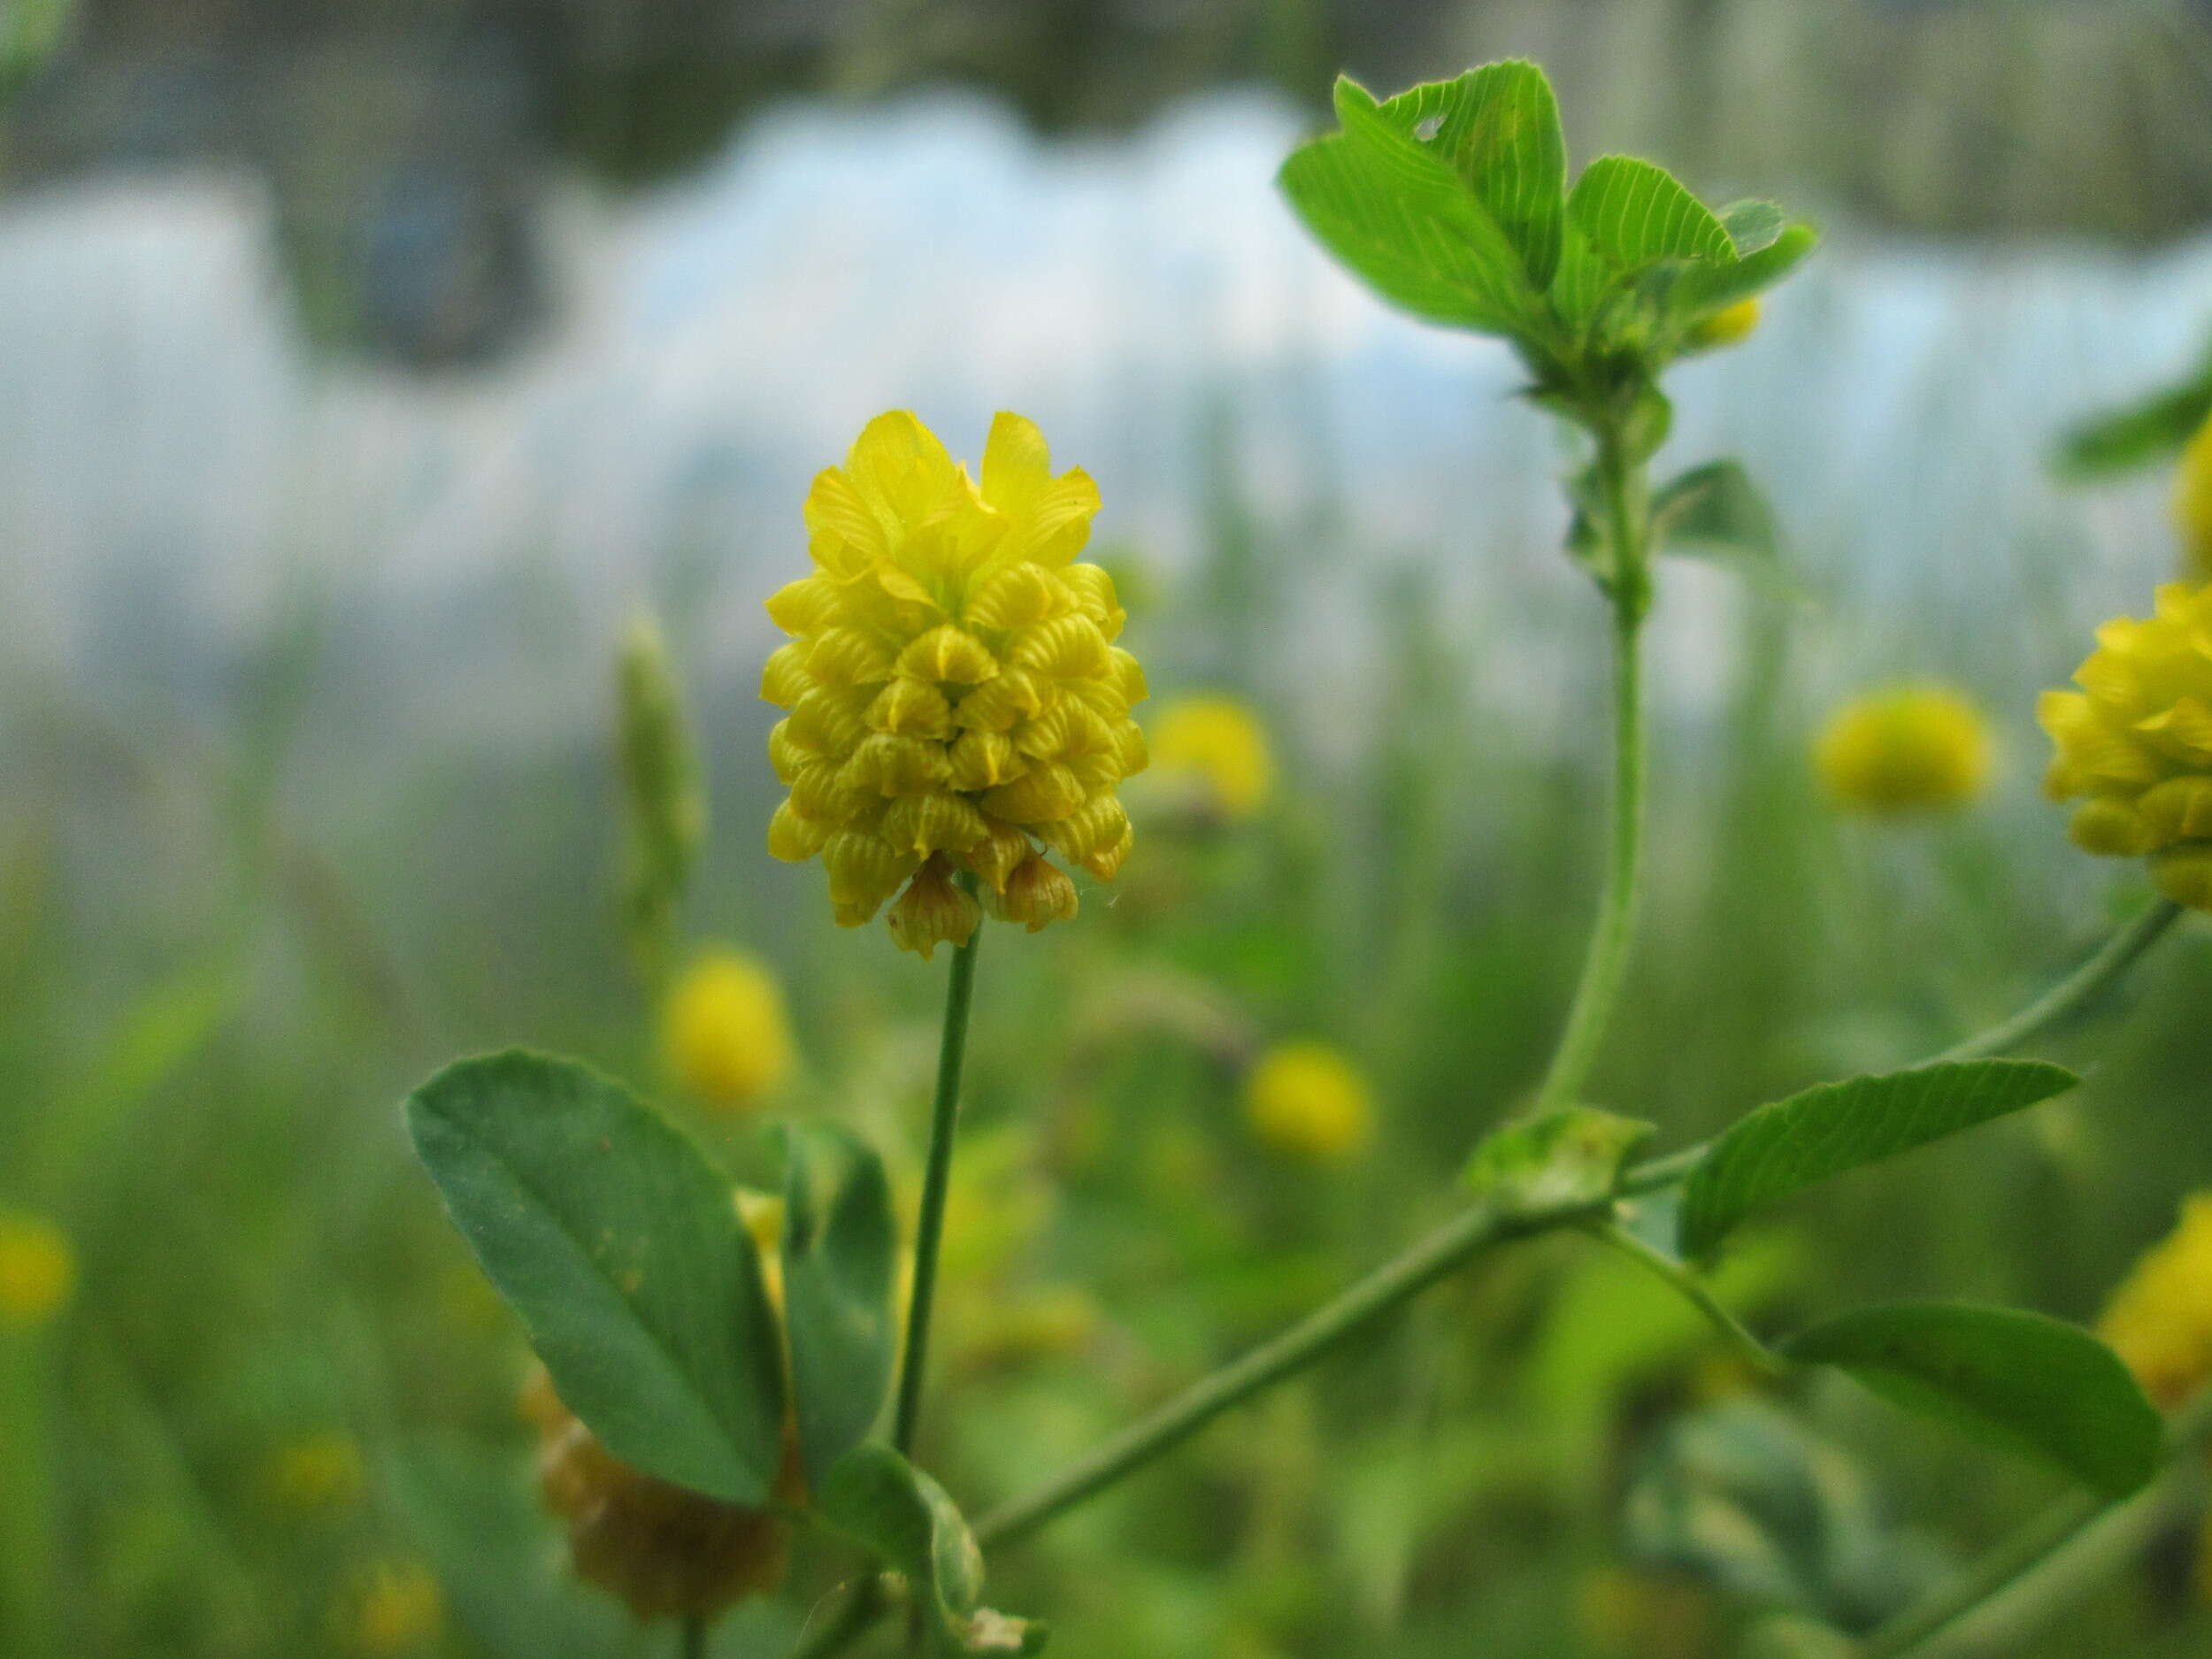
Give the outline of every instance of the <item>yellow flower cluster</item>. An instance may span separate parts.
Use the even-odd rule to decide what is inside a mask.
[[[51,1223],[30,1215],[0,1215],[0,1327],[32,1328],[47,1323],[65,1307],[74,1292],[77,1262],[66,1239]]]
[[[1276,768],[1267,733],[1256,712],[1246,703],[1224,694],[1186,696],[1161,707],[1149,741],[1154,764],[1162,776],[1188,782],[1202,794],[1207,809],[1231,821],[1249,818],[1263,806],[1272,792]]]
[[[2183,545],[2185,573],[2189,580],[2212,581],[2212,419],[2208,419],[2184,449],[2175,478],[2171,503],[2173,521]]]
[[[1146,764],[1145,743],[1128,711],[1147,692],[1136,659],[1113,644],[1125,619],[1109,576],[1094,565],[1075,563],[1099,503],[1094,485],[1079,469],[1052,476],[1046,442],[1030,421],[1002,412],[994,421],[977,480],[910,412],[893,411],[868,423],[842,465],[818,474],[805,504],[815,572],[770,599],[770,617],[794,638],[766,663],[761,695],[789,713],[770,736],[771,760],[791,791],[768,831],[771,854],[794,863],[821,856],[840,925],[864,926],[903,886],[888,919],[896,942],[926,957],[938,941],[966,942],[980,916],[957,871],[979,878],[994,915],[1036,928],[1076,914],[1077,893],[1068,875],[1044,859],[1039,842],[1103,880],[1114,877],[1133,841],[1117,786]]]
[[[672,987],[663,1010],[663,1046],[669,1071],[686,1087],[710,1106],[733,1113],[750,1108],[787,1077],[793,1064],[793,1048],[780,984],[767,964],[749,954],[726,949],[705,952]]]
[[[783,1580],[787,1554],[787,1528],[772,1512],[728,1504],[647,1475],[618,1460],[563,1403],[542,1372],[534,1373],[524,1394],[523,1409],[540,1432],[538,1473],[545,1502],[567,1524],[572,1564],[578,1575],[616,1594],[641,1619],[710,1616],[748,1594],[772,1590]],[[801,1495],[795,1436],[775,1494],[780,1502],[796,1502]]]
[[[2143,1256],[2113,1294],[2099,1323],[2099,1334],[2126,1363],[2152,1398],[2168,1409],[2180,1405],[2212,1379],[2212,1193],[2200,1193],[2185,1199],[2176,1230]]]
[[[1297,1041],[1279,1045],[1262,1056],[1245,1082],[1246,1120],[1256,1138],[1277,1152],[1313,1163],[1334,1162],[1359,1152],[1371,1136],[1374,1111],[1372,1099],[1363,1076],[1340,1050],[1317,1041]]]
[[[1966,697],[1940,685],[1901,685],[1867,694],[1843,705],[1824,727],[1815,744],[1815,765],[1831,797],[1845,809],[1877,817],[1891,817],[1961,805],[1978,794],[1991,771],[1992,746],[1984,717]]]
[[[1761,302],[1755,296],[1724,307],[1701,320],[1691,332],[1690,343],[1694,349],[1709,349],[1732,345],[1748,337],[1756,328],[1761,319]]]
[[[2212,585],[2170,584],[2158,590],[2154,618],[2115,618],[2098,629],[2098,648],[2073,675],[2081,691],[2045,693],[2038,714],[2056,748],[2045,783],[2053,799],[2087,797],[2071,819],[2070,834],[2078,844],[2094,854],[2147,857],[2154,882],[2173,900],[2197,909],[2212,910]]]

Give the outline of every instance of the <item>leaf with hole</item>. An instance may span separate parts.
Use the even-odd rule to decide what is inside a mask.
[[[2021,1310],[1946,1303],[1901,1303],[1861,1310],[1819,1325],[1782,1345],[1784,1355],[1795,1361],[1843,1369],[1868,1388],[1905,1409],[1955,1425],[1983,1440],[2052,1464],[2107,1498],[2124,1498],[2150,1480],[2162,1455],[2163,1421],[2123,1362],[2104,1344],[2075,1325]]]
[[[1840,1173],[1904,1152],[2053,1097],[2077,1086],[2080,1079],[2062,1067],[2035,1061],[1981,1060],[1935,1064],[1819,1086],[1752,1110],[1724,1133],[1698,1163],[1685,1187],[1681,1225],[1681,1253],[1692,1258],[1706,1257],[1737,1223],[1756,1208]]]
[[[416,1150],[488,1277],[520,1317],[561,1398],[616,1456],[646,1472],[735,1504],[764,1503],[781,1461],[784,1398],[781,1338],[752,1241],[737,1219],[732,1184],[690,1140],[616,1081],[574,1062],[517,1049],[453,1064],[410,1096],[404,1112]]]
[[[818,1483],[839,1457],[864,1437],[879,1413],[889,1383],[896,1340],[890,1303],[896,1245],[891,1194],[882,1164],[873,1150],[847,1131],[826,1123],[794,1126],[786,1132],[786,1202],[780,1255],[795,1414],[803,1463],[810,1484]]]
[[[1422,84],[1379,105],[1379,111],[1447,161],[1487,209],[1518,251],[1530,280],[1540,289],[1549,283],[1558,263],[1564,209],[1566,150],[1554,94],[1540,68],[1525,60],[1508,60],[1483,65],[1450,81]]]

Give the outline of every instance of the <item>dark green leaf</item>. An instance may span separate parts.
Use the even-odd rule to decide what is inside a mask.
[[[1569,218],[1586,236],[1592,250],[1617,271],[1631,272],[1671,258],[1732,262],[1736,255],[1725,227],[1665,169],[1640,158],[1615,156],[1594,160],[1578,178],[1566,204]]]
[[[489,1278],[521,1318],[562,1399],[620,1459],[656,1476],[734,1503],[765,1502],[781,1459],[783,1393],[780,1338],[752,1243],[736,1217],[731,1184],[689,1140],[618,1084],[582,1065],[541,1055],[514,1050],[455,1064],[429,1079],[405,1104],[414,1146]]]
[[[1513,334],[1529,321],[1534,300],[1513,245],[1494,217],[1447,162],[1396,125],[1356,82],[1340,80],[1336,104],[1346,131],[1304,145],[1287,159],[1279,178],[1283,189],[1312,233],[1335,257],[1388,301],[1431,321],[1492,333]]]
[[[2047,1461],[2107,1497],[2120,1498],[2138,1489],[2154,1475],[2162,1459],[2163,1422],[2124,1364],[2108,1348],[2078,1327],[2020,1310],[1939,1303],[1905,1303],[1862,1310],[1816,1326],[1783,1346],[1794,1361],[1838,1366],[1894,1404],[1959,1425],[1987,1441]]]
[[[1652,512],[1655,537],[1663,550],[1735,556],[1770,570],[1779,561],[1779,531],[1770,506],[1739,462],[1721,459],[1686,472],[1661,488],[1653,497]]]
[[[1539,289],[1549,284],[1559,260],[1565,187],[1565,147],[1553,91],[1540,68],[1524,60],[1508,60],[1473,69],[1452,81],[1424,84],[1380,104],[1379,111],[1449,163],[1518,249],[1529,277]]]
[[[1468,1184],[1509,1216],[1600,1204],[1612,1194],[1624,1161],[1653,1133],[1653,1125],[1586,1107],[1563,1107],[1526,1118],[1500,1127],[1477,1146],[1463,1175]]]
[[[2057,465],[2063,473],[2077,478],[2094,478],[2129,471],[2163,459],[2179,450],[2212,414],[2212,366],[2189,380],[2158,393],[2137,403],[2083,421],[2067,431],[2058,452]]]
[[[957,1653],[1031,1654],[1042,1648],[1044,1627],[978,1607],[983,1578],[982,1555],[966,1522],[940,1486],[886,1444],[870,1443],[856,1447],[839,1462],[818,1488],[815,1508],[822,1519],[902,1576],[940,1649]]]
[[[1685,1187],[1681,1225],[1681,1253],[1694,1258],[1707,1256],[1736,1224],[1758,1206],[1855,1168],[1901,1153],[2055,1096],[2078,1085],[2079,1078],[2064,1068],[2035,1061],[1982,1060],[1931,1065],[1816,1087],[1750,1111],[1728,1130],[1697,1164]]]
[[[781,1250],[786,1317],[800,1445],[810,1483],[818,1482],[840,1456],[864,1437],[878,1416],[889,1383],[895,1342],[890,1302],[896,1246],[890,1190],[880,1159],[864,1142],[835,1125],[818,1124],[795,1128],[787,1133],[785,1223]]]

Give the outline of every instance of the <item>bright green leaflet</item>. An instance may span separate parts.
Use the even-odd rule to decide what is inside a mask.
[[[406,1102],[406,1118],[418,1153],[486,1272],[522,1320],[562,1399],[619,1458],[646,1472],[731,1502],[766,1502],[780,1462],[784,1399],[780,1337],[752,1241],[737,1219],[731,1183],[686,1136],[615,1081],[576,1063],[518,1050],[458,1062],[434,1076]]]
[[[1916,1148],[2059,1094],[2075,1087],[2080,1079],[2062,1067],[2035,1061],[1984,1060],[1936,1064],[1820,1086],[1754,1110],[1728,1130],[1701,1159],[1686,1184],[1681,1218],[1681,1252],[1691,1258],[1707,1257],[1735,1225],[1755,1208],[1845,1171]]]
[[[786,1319],[800,1444],[810,1484],[818,1484],[839,1457],[864,1437],[879,1415],[889,1387],[895,1341],[890,1302],[896,1238],[889,1185],[879,1157],[857,1138],[833,1125],[817,1124],[793,1128],[787,1136],[786,1207],[781,1249]]]
[[[2109,1498],[2124,1497],[2147,1483],[2161,1464],[2163,1421],[2116,1354],[2080,1328],[2028,1311],[1947,1303],[1901,1303],[1857,1310],[1810,1329],[1782,1346],[1793,1361],[1836,1366],[1901,1407],[1954,1423],[1992,1444],[2039,1457]]]
[[[1379,108],[1395,125],[1445,158],[1488,210],[1518,250],[1531,281],[1540,289],[1548,285],[1558,264],[1563,220],[1566,153],[1555,95],[1540,68],[1526,61],[1510,60],[1484,65],[1448,81],[1425,83],[1383,103]]]

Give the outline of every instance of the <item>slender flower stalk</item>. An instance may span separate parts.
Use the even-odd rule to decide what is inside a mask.
[[[910,1453],[918,1429],[937,1271],[957,1121],[960,1089],[978,949],[982,930],[978,928],[955,949],[950,969],[924,1182],[918,1223],[902,1363],[898,1385],[893,1443],[901,1453]],[[976,877],[964,871],[956,879],[966,893],[973,895]]]
[[[702,1616],[689,1616],[680,1622],[678,1652],[680,1659],[705,1659],[708,1650],[707,1636],[708,1627],[706,1619]]]

